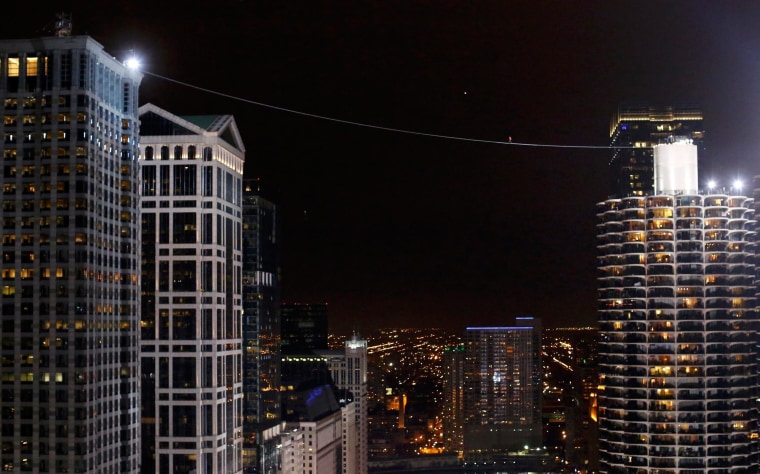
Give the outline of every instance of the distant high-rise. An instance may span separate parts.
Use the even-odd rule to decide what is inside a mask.
[[[140,472],[138,346],[140,316],[138,275],[140,262],[137,92],[143,75],[127,68],[88,36],[69,36],[71,24],[61,25],[60,36],[0,41],[0,103],[3,169],[0,179],[2,186],[2,298],[0,404],[2,419],[0,464],[6,472]]]
[[[333,381],[338,389],[351,394],[353,408],[349,412],[353,419],[344,419],[343,424],[354,428],[355,437],[343,436],[343,468],[341,472],[345,474],[367,474],[368,470],[368,402],[367,367],[367,341],[354,334],[347,339],[343,350],[319,350],[313,351],[325,359]],[[344,428],[344,433],[349,434],[348,430]]]
[[[611,120],[610,134],[611,146],[620,148],[614,148],[610,163],[612,173],[614,197],[643,196],[652,194],[654,187],[654,175],[653,146],[670,136],[687,136],[696,146],[704,151],[704,135],[702,110],[694,106],[662,106],[640,105],[621,105]],[[709,169],[702,164],[701,168],[705,173]]]
[[[601,474],[751,473],[760,472],[757,391],[758,362],[757,353],[758,330],[754,257],[756,233],[753,200],[736,191],[716,194],[700,194],[697,180],[697,147],[687,138],[677,138],[654,147],[655,187],[651,196],[633,196],[607,200],[597,205],[598,226],[599,388],[598,402],[600,469]]]
[[[338,388],[333,382],[327,360],[322,356],[311,353],[283,355],[282,372],[283,393],[282,394],[284,426],[280,438],[281,442],[282,472],[291,472],[297,474],[306,474],[356,472],[343,464],[346,460],[343,451],[346,439],[356,439],[356,412],[352,392]]]
[[[249,180],[244,182],[243,197],[243,367],[243,429],[244,433],[243,452],[244,471],[268,474],[276,472],[280,469],[279,436],[279,423],[281,419],[280,386],[280,366],[281,362],[280,343],[280,272],[278,223],[275,205],[261,196],[258,187],[258,181]]]
[[[283,353],[295,353],[317,349],[328,349],[328,305],[323,303],[283,303],[281,314],[281,345]]]
[[[443,384],[443,443],[445,451],[450,452],[462,453],[463,448],[463,404],[465,347],[463,343],[462,345],[447,347],[443,355],[443,373],[444,377]]]
[[[204,473],[241,473],[243,372],[242,361],[242,175],[244,163],[244,149],[234,118],[228,115],[176,116],[150,103],[140,107],[141,132],[142,284],[142,337],[141,344],[143,472]]]
[[[541,328],[538,320],[530,317],[518,317],[514,326],[490,327],[468,327],[465,332],[464,391],[463,403],[464,417],[463,444],[465,460],[476,461],[486,460],[491,461],[514,451],[522,450],[527,446],[534,449],[542,446],[541,396],[542,392]]]

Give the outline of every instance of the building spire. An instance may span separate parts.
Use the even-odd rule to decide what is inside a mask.
[[[56,14],[56,18],[54,26],[54,35],[60,37],[66,37],[71,36],[72,28],[71,15],[66,13],[61,12]]]

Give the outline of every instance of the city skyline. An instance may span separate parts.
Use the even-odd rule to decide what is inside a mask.
[[[621,102],[699,103],[704,111],[707,153],[730,174],[745,172],[745,183],[759,170],[751,159],[760,147],[752,118],[756,103],[757,43],[752,27],[760,15],[760,7],[746,1],[728,5],[698,2],[581,3],[541,2],[531,5],[388,2],[264,5],[232,1],[212,10],[188,4],[180,16],[175,7],[135,3],[102,8],[93,3],[72,12],[73,35],[88,34],[121,60],[132,50],[142,57],[147,75],[140,89],[141,104],[150,102],[179,115],[229,113],[237,119],[246,149],[246,178],[261,178],[263,193],[279,207],[283,225],[283,301],[329,303],[330,325],[342,333],[383,326],[442,325],[462,331],[466,324],[498,325],[518,315],[540,316],[547,326],[595,323],[596,297],[594,204],[607,198],[609,149],[524,147],[424,136],[341,123],[261,107],[241,99],[348,121],[445,136],[520,143],[595,146],[608,145],[608,121]],[[41,2],[36,18],[7,7],[18,21],[8,25],[4,37],[37,37],[63,5]],[[221,97],[161,77],[227,94]]]

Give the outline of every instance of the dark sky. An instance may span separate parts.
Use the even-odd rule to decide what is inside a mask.
[[[437,326],[460,331],[467,325],[500,325],[519,315],[541,316],[550,327],[595,323],[595,203],[607,197],[607,149],[528,147],[432,137],[351,125],[278,110],[245,101],[381,127],[468,139],[583,146],[608,145],[610,117],[620,102],[697,103],[704,109],[708,159],[719,162],[723,181],[758,172],[760,92],[760,3],[755,1],[414,1],[295,1],[143,2],[35,2],[33,14],[12,11],[29,5],[16,2],[4,7],[3,38],[39,36],[58,11],[71,13],[75,34],[89,34],[120,59],[132,48],[141,56],[147,72],[235,97],[227,98],[148,75],[141,86],[141,103],[151,102],[176,114],[233,113],[245,141],[247,177],[261,177],[266,195],[278,205],[282,224],[283,292],[285,301],[329,302],[331,327],[338,332],[393,326]]]

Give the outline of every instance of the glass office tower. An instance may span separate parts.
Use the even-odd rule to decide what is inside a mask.
[[[142,397],[142,472],[203,473],[242,473],[242,175],[244,163],[244,148],[233,117],[229,115],[177,116],[151,104],[140,106],[141,139],[142,277],[141,365]]]
[[[653,146],[670,136],[684,136],[691,139],[701,153],[700,169],[707,175],[709,163],[704,163],[704,138],[703,115],[701,109],[695,106],[662,106],[625,104],[620,106],[612,118],[610,130],[610,146],[614,148],[610,163],[615,197],[640,196],[652,194],[654,187],[654,169]]]
[[[2,222],[2,300],[0,402],[2,421],[0,461],[5,472],[139,472],[139,394],[138,390],[139,282],[138,136],[137,103],[141,75],[124,67],[89,36],[67,36],[71,28],[54,37],[0,41],[0,94],[3,172],[0,176],[3,198],[0,214]]]
[[[280,350],[280,274],[279,233],[276,206],[261,196],[257,180],[248,180],[244,182],[243,199],[243,352],[243,425],[244,433],[243,456],[244,472],[255,472],[263,474],[272,474],[280,471],[280,423],[281,419],[280,384],[281,355]]]
[[[752,199],[737,191],[725,193],[700,193],[697,188],[696,146],[688,139],[674,139],[654,147],[655,191],[651,196],[637,196],[606,200],[597,205],[598,226],[599,312],[599,443],[602,473],[646,474],[760,473],[758,456],[757,361],[758,324],[755,295],[755,222]]]

